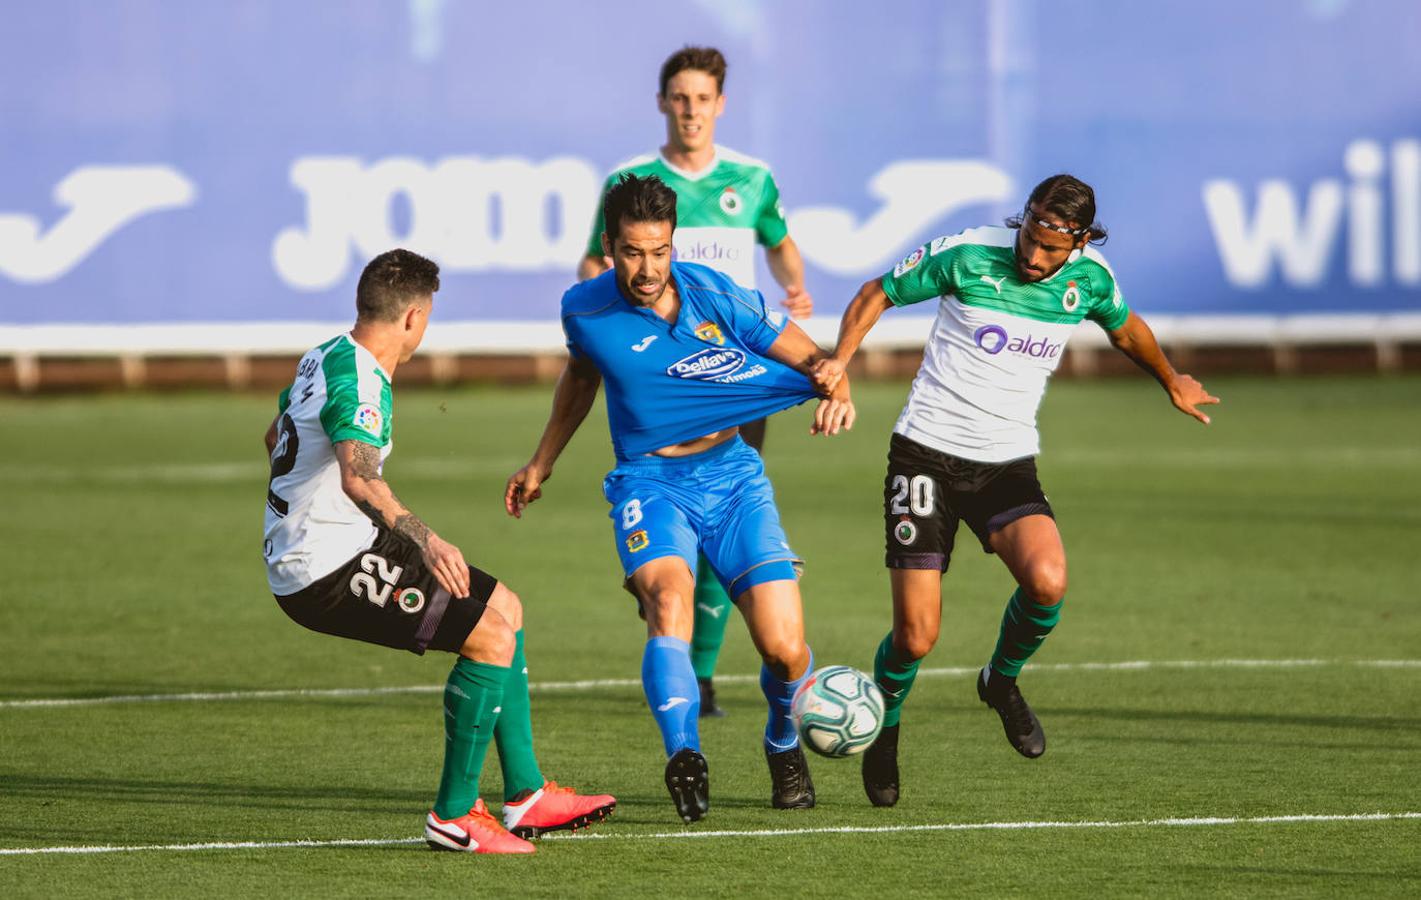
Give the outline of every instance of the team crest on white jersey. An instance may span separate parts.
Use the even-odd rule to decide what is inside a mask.
[[[925,251],[923,247],[919,247],[911,254],[902,260],[894,269],[894,278],[900,277],[913,269],[921,262],[925,255]]]
[[[381,436],[383,421],[383,415],[377,406],[370,404],[361,404],[357,409],[353,417],[352,421],[355,426],[367,432],[377,438]]]

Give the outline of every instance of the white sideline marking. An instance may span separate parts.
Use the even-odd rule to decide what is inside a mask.
[[[698,831],[690,830],[636,834],[622,834],[601,832],[576,835],[549,835],[542,840],[594,841],[777,837],[825,834],[863,834],[933,832],[1148,828],[1320,823],[1327,822],[1372,822],[1421,820],[1421,812],[1377,813],[1359,814],[1315,814],[1248,817],[1192,817],[1115,821],[1041,821],[954,823],[884,826],[833,826],[817,828]],[[421,838],[389,838],[385,839],[362,839],[214,842],[156,845],[85,845],[26,848],[0,848],[0,856],[29,855],[119,853],[150,851],[180,851],[346,847],[404,845],[424,843]]]
[[[0,709],[45,708],[161,702],[207,702],[330,697],[334,698],[410,694],[442,693],[443,684],[367,688],[250,690],[246,691],[121,695],[81,698],[37,698],[0,701]],[[1421,659],[1370,660],[1308,659],[1220,659],[1216,660],[1186,660],[1095,662],[1028,665],[1032,672],[1113,671],[1143,671],[1155,669],[1196,669],[1229,668],[1279,669],[1336,666],[1351,666],[1365,668],[1421,668]],[[604,688],[641,687],[640,679],[593,679],[589,680],[540,682],[530,684],[530,691],[576,691]],[[920,669],[919,677],[959,676],[978,673],[980,666]],[[759,675],[716,675],[719,683],[757,683]]]

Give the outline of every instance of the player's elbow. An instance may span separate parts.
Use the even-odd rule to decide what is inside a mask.
[[[346,496],[354,503],[359,506],[369,501],[372,495],[369,482],[352,471],[342,470],[341,475],[341,487]]]

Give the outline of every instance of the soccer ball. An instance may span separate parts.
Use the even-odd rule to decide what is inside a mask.
[[[822,668],[812,674],[796,692],[792,701],[791,718],[802,741],[810,750],[827,757],[844,757],[860,753],[872,744],[881,730],[884,713],[884,702],[880,690],[869,676],[852,667],[836,665]]]

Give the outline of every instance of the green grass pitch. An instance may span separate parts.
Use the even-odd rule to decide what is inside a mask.
[[[1011,581],[962,531],[945,592],[942,640],[903,715],[903,802],[889,811],[867,806],[855,761],[811,760],[820,800],[814,811],[774,812],[759,742],[764,713],[744,628],[733,625],[721,663],[724,718],[702,727],[712,775],[712,813],[701,825],[680,826],[661,783],[661,745],[637,684],[644,632],[620,583],[600,481],[611,460],[602,409],[596,409],[523,522],[500,510],[504,479],[531,451],[548,411],[548,388],[396,390],[396,447],[385,474],[406,502],[524,600],[539,754],[550,778],[620,797],[616,817],[581,837],[543,840],[535,857],[512,859],[429,853],[416,839],[435,788],[443,742],[437,692],[450,663],[310,634],[284,618],[267,592],[259,548],[266,471],[260,441],[275,398],[218,394],[0,399],[0,548],[0,849],[369,840],[375,845],[0,855],[0,895],[414,896],[979,896],[1421,895],[1421,817],[1421,755],[1421,379],[1210,379],[1223,401],[1207,429],[1175,413],[1157,387],[1144,378],[1055,384],[1043,405],[1041,474],[1065,535],[1072,578],[1062,622],[1020,681],[1050,737],[1047,756],[1028,762],[1010,749],[965,672],[988,656]],[[907,386],[859,385],[860,423],[840,439],[809,438],[807,407],[772,422],[766,459],[792,543],[804,558],[807,628],[819,662],[867,667],[890,620],[879,513],[886,442]],[[352,694],[39,706],[18,700],[298,689],[360,689]],[[1387,818],[1262,822],[1259,818],[1374,814]],[[501,797],[492,750],[482,794]],[[940,828],[1033,822],[1053,827]]]

